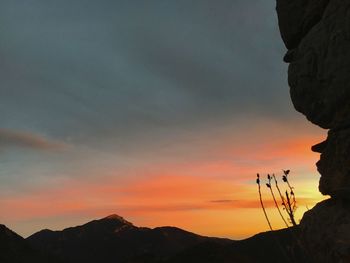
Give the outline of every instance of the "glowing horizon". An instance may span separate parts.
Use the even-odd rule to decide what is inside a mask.
[[[157,148],[160,155],[142,154],[138,157],[141,163],[136,159],[126,167],[121,168],[115,163],[113,158],[107,162],[96,157],[87,157],[87,163],[94,164],[88,167],[82,166],[76,175],[63,177],[57,181],[48,182],[13,196],[3,197],[0,202],[2,212],[0,219],[22,235],[27,236],[43,228],[61,229],[116,213],[139,226],[152,227],[171,225],[203,235],[224,237],[239,239],[267,230],[258,199],[255,178],[257,172],[264,176],[268,173],[275,173],[280,177],[282,168],[292,169],[291,180],[296,189],[298,205],[297,220],[301,219],[303,213],[324,198],[317,190],[317,175],[314,164],[317,160],[317,154],[311,152],[310,147],[322,139],[321,134],[314,136],[314,130],[309,132],[300,126],[298,133],[287,126],[294,126],[298,124],[287,125],[270,123],[269,128],[260,127],[259,136],[247,140],[251,132],[237,133],[236,137],[231,135],[232,128],[228,127],[220,130],[220,140],[208,141],[215,131],[208,131],[195,136],[197,141],[192,147],[182,143],[191,139],[186,137],[167,145],[166,151]],[[267,190],[262,191],[274,227],[278,229],[284,226],[275,209]],[[278,137],[271,136],[270,127],[282,134]],[[180,154],[187,153],[187,157]]]

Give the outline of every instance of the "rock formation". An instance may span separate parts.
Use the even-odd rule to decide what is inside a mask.
[[[288,50],[284,58],[285,62],[290,63],[288,73],[288,79],[291,97],[296,110],[302,113],[313,123],[329,130],[327,140],[314,146],[313,150],[321,153],[320,161],[316,165],[321,175],[319,189],[322,194],[331,196],[331,199],[321,203],[305,215],[301,223],[301,236],[305,246],[310,252],[315,262],[350,262],[350,137],[350,1],[338,0],[277,0],[277,10],[281,35]]]

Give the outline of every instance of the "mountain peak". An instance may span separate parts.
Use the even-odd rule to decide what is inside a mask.
[[[110,220],[117,221],[124,224],[131,225],[133,224],[131,223],[130,222],[126,220],[122,217],[116,214],[112,214],[110,215],[105,217],[100,220]]]
[[[112,219],[122,221],[126,221],[124,218],[116,214],[112,214],[110,215],[109,215],[103,218],[104,219]]]
[[[104,219],[116,219],[120,220],[120,219],[124,220],[124,218],[116,214],[112,214],[110,215],[105,217]]]

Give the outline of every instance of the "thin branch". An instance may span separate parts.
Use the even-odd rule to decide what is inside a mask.
[[[284,194],[286,194],[288,209],[289,216],[292,224],[294,225],[292,226],[297,226],[297,225],[294,218],[294,211],[292,207],[290,198],[287,190],[286,193]]]
[[[287,185],[290,191],[290,195],[292,199],[291,201],[290,199],[290,208],[292,213],[294,214],[294,213],[297,208],[296,203],[296,199],[294,191],[294,187],[291,186],[289,182],[288,176],[290,172],[290,170],[283,170],[284,175],[282,176],[283,180]]]
[[[257,179],[256,181],[258,185],[258,190],[259,194],[260,202],[262,208],[267,222],[271,231],[273,231],[272,227],[267,214],[263,203],[261,191],[260,181],[260,177],[258,173],[257,175]]]
[[[272,176],[274,180],[276,188],[277,188],[278,192],[282,202],[282,204],[285,210],[289,217],[290,217],[290,214],[289,214],[287,206],[285,200],[284,196],[283,196],[279,187],[278,182],[274,174]]]
[[[289,226],[282,213],[276,200],[272,187],[271,182],[271,178],[272,178],[268,173],[268,179],[269,183],[268,184],[268,188],[269,188],[274,201],[276,207],[278,211],[278,212],[280,215],[287,228],[289,227]],[[275,178],[274,174],[272,175],[275,180],[276,185],[277,183],[277,182]]]

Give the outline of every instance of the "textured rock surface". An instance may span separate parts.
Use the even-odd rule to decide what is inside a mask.
[[[329,199],[318,204],[311,210],[306,213],[305,214],[300,225],[301,229],[301,237],[304,242],[303,242],[306,249],[312,257],[313,262],[328,262],[332,263],[343,262],[350,262],[350,203],[349,201]],[[318,250],[318,253],[313,252]]]
[[[277,0],[277,9],[281,34],[288,50],[283,60],[289,63],[288,79],[292,101],[296,109],[303,114],[313,123],[329,130],[328,137],[326,141],[314,146],[313,150],[321,153],[321,158],[317,164],[318,170],[321,175],[319,190],[326,195],[330,195],[331,199],[320,203],[305,215],[301,223],[301,241],[312,256],[315,262],[350,262],[350,122],[350,1],[338,0]]]
[[[322,17],[325,8],[330,0],[279,0],[277,3],[277,8],[279,19],[279,25],[281,30],[281,34],[284,41],[288,49],[292,49],[298,46],[301,40],[314,25],[319,22]]]
[[[322,193],[331,193],[333,196],[346,198],[350,198],[349,194],[350,190],[350,129],[343,129],[345,130],[333,131],[331,130],[329,133],[328,138],[323,148],[320,160],[317,164],[318,170],[322,176],[320,180],[319,188]]]
[[[295,108],[306,116],[312,122],[324,128],[331,129],[332,138],[328,138],[326,153],[322,154],[319,169],[322,176],[320,186],[321,193],[334,196],[350,188],[349,175],[344,166],[350,162],[342,162],[347,158],[341,154],[348,152],[336,137],[341,138],[346,137],[342,135],[337,136],[335,132],[350,128],[350,22],[350,2],[341,0],[310,0],[306,1],[298,0],[278,0],[277,8],[281,33],[287,47],[291,48],[285,57],[285,61],[290,62],[288,75],[291,95]],[[329,168],[323,164],[330,164]]]
[[[350,76],[349,72],[350,64],[350,2],[341,0],[331,0],[324,11],[322,19],[316,24],[312,28],[302,39],[290,58],[289,77],[289,82],[291,89],[291,96],[296,109],[306,115],[309,120],[318,125],[325,128],[335,128],[350,124]]]

